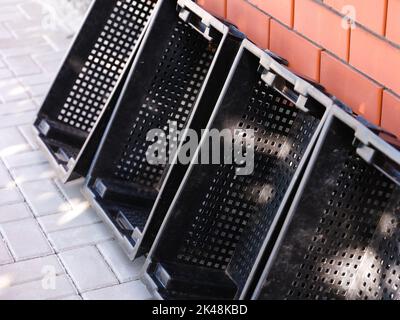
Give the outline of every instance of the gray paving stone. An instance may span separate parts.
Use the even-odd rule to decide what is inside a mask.
[[[58,259],[56,255],[49,256],[25,261],[0,266],[0,274],[3,279],[6,278],[7,280],[7,284],[9,287],[28,282],[40,280],[50,275],[59,275],[66,274]]]
[[[34,100],[28,99],[30,100],[22,100],[14,102],[8,103],[7,103],[0,105],[0,116],[13,114],[31,111],[34,111],[38,109],[36,105],[33,101]]]
[[[11,255],[8,250],[6,245],[0,237],[0,265],[12,263],[14,261]]]
[[[31,212],[27,205],[24,203],[16,203],[18,204],[13,204],[2,206],[0,206],[0,223],[3,223],[31,218],[33,217]]]
[[[9,39],[13,37],[11,32],[5,27],[4,23],[0,23],[0,40],[7,39]]]
[[[73,209],[67,212],[52,215],[38,218],[38,220],[44,231],[48,233],[80,227],[86,226],[101,222],[100,218],[98,216],[94,211],[94,210],[87,205],[80,208]]]
[[[27,182],[37,181],[42,180],[56,178],[56,174],[52,167],[48,164],[38,164],[40,165],[35,165],[27,167],[21,167],[15,168],[10,170],[10,172],[15,181],[19,184]]]
[[[31,57],[30,55],[19,55],[21,56],[6,57],[5,61],[16,76],[23,76],[41,73],[41,69],[35,62]]]
[[[38,223],[33,218],[19,221],[1,224],[0,226],[0,230],[10,250],[17,261],[44,256],[53,253],[53,251],[50,246],[44,235],[40,229]]]
[[[2,128],[6,128],[16,126],[27,124],[32,124],[36,116],[36,112],[21,112],[23,113],[19,113],[7,115],[2,117],[2,121],[0,124],[0,129]]]
[[[69,278],[65,275],[61,275],[54,278],[54,288],[51,286],[47,286],[47,283],[42,280],[31,282],[26,283],[18,285],[3,289],[0,289],[0,300],[53,300],[69,296],[76,294],[76,291],[73,286]]]
[[[29,145],[33,150],[37,150],[39,147],[37,143],[37,139],[35,134],[33,130],[33,126],[31,125],[26,125],[22,126],[19,126],[18,129],[20,132],[20,136],[21,134],[24,138],[28,146]]]
[[[13,187],[12,188],[2,189],[0,189],[0,206],[2,206],[15,203],[23,202],[25,200],[24,199],[18,189],[19,188]]]
[[[95,247],[85,247],[61,253],[60,258],[78,289],[81,293],[84,292],[117,284],[119,283],[116,278],[98,251]]]
[[[121,283],[139,279],[144,265],[145,260],[144,258],[140,258],[133,262],[130,260],[128,258],[116,241],[115,240],[102,243],[97,246],[99,250],[118,278]]]
[[[14,127],[15,128],[0,129],[0,157],[4,157],[26,151],[31,150],[32,148],[24,137],[18,129]]]
[[[38,85],[34,85],[27,87],[28,91],[32,97],[41,97],[47,95],[48,92],[50,88],[50,85],[48,84],[40,84]]]
[[[109,230],[103,223],[87,226],[81,227],[60,231],[49,233],[48,237],[54,248],[58,252],[89,245],[94,245],[112,239],[112,235]]]
[[[81,191],[85,183],[83,178],[75,181],[70,182],[66,184],[64,184],[56,178],[55,182],[64,195],[72,205],[74,207],[81,207],[87,204],[87,200],[82,195]]]
[[[20,184],[20,188],[26,200],[30,206],[35,216],[43,216],[57,213],[64,212],[71,210],[71,207],[67,201],[63,197],[52,180],[40,180],[42,181],[26,182]]]
[[[87,292],[83,294],[84,300],[131,300],[150,300],[154,298],[148,291],[144,285],[139,281],[133,281],[135,282],[130,282],[98,290]]]
[[[4,80],[0,80],[0,95],[1,99],[5,102],[10,102],[20,100],[29,99],[29,96],[27,90],[15,79],[2,79]],[[7,122],[7,125],[5,126],[1,123],[0,128],[3,127],[10,126]],[[11,124],[14,125],[18,125],[16,124]],[[5,121],[8,122],[10,121]]]
[[[14,75],[12,71],[6,68],[1,68],[0,71],[0,80],[9,79],[14,77]]]
[[[25,152],[13,155],[5,156],[3,160],[6,166],[9,170],[21,167],[28,166],[44,164],[48,163],[47,159],[42,151],[34,150],[36,151],[33,151]]]
[[[41,74],[32,75],[18,78],[21,83],[25,86],[32,86],[37,85],[46,84],[49,86],[53,81],[55,76],[54,74],[40,73]]]
[[[15,186],[15,182],[12,179],[8,171],[1,161],[0,162],[0,187],[1,189],[13,187]]]

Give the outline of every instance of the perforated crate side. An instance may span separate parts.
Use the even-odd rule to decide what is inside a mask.
[[[113,94],[119,94],[126,73],[151,15],[157,3],[156,0],[95,0],[90,11],[69,52],[42,106],[35,124],[41,144],[62,176],[68,178],[74,171],[74,167],[89,138],[90,134],[107,107],[111,109],[115,107],[115,99],[111,99]],[[96,134],[100,136],[92,141],[92,145],[98,143],[102,133],[100,129]],[[112,110],[108,111],[105,117],[109,118]],[[93,156],[92,152],[84,155]],[[89,146],[95,149],[96,145]]]
[[[316,101],[311,93],[304,101],[299,93],[286,95],[292,88],[291,81],[296,82],[307,91],[311,86],[288,71],[248,41],[244,42],[207,129],[253,129],[255,133],[255,169],[253,174],[246,176],[237,176],[236,165],[198,165],[193,162],[173,203],[150,255],[148,273],[158,287],[158,293],[165,299],[180,297],[193,298],[200,295],[204,298],[229,299],[240,298],[252,274],[262,246],[270,231],[270,227],[282,213],[292,189],[296,183],[296,177],[301,171],[322,126],[321,122],[330,106],[331,100],[324,105]],[[320,108],[318,113],[303,112],[309,105]],[[265,83],[264,79],[273,77],[281,79],[270,86]],[[216,277],[215,284],[204,284],[210,276]],[[281,91],[282,80],[286,89]],[[206,293],[214,290],[214,294]],[[194,278],[190,274],[197,274]]]
[[[162,189],[171,166],[169,162],[162,164],[150,164],[146,156],[149,148],[155,141],[147,141],[147,133],[155,129],[163,129],[167,138],[162,146],[167,150],[176,148],[182,140],[173,140],[173,133],[169,132],[169,124],[175,121],[175,130],[181,132],[188,128],[199,130],[205,128],[244,36],[236,33],[226,25],[209,14],[190,0],[179,0],[178,11],[172,2],[165,2],[161,5],[159,13],[154,17],[137,57],[123,93],[89,174],[86,193],[90,201],[94,202],[100,214],[112,227],[132,259],[138,252],[147,253],[155,237],[154,230],[158,230],[165,214],[150,216],[153,206]],[[178,187],[184,172],[174,172],[173,183],[168,185],[169,189],[163,195],[163,201],[168,202]],[[151,228],[151,234],[142,246],[141,238]],[[144,193],[151,195],[147,202],[142,203]],[[169,159],[173,158],[175,154],[169,154]]]
[[[337,109],[327,124],[304,179],[279,239],[268,262],[254,297],[258,299],[369,299],[376,300],[382,299],[395,300],[400,299],[399,290],[400,281],[399,230],[400,198],[400,181],[398,173],[400,169],[400,153],[365,128],[359,129],[363,125]],[[370,165],[360,154],[360,139],[364,147],[371,148],[376,152]],[[392,180],[373,165],[377,160],[377,166],[393,168]]]

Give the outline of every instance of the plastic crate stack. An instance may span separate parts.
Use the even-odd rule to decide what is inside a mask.
[[[315,84],[288,70],[283,59],[257,47],[233,26],[212,16],[190,0],[124,0],[114,1],[96,0],[93,5],[46,99],[35,123],[40,143],[65,182],[84,175],[87,181],[82,192],[110,228],[131,260],[146,255],[142,280],[158,299],[400,299],[400,244],[399,237],[400,201],[400,143],[395,136],[369,124]],[[210,137],[206,132],[232,132],[229,143],[249,157],[251,163],[234,163],[226,161],[216,164],[201,163],[204,150],[209,150],[211,159],[226,147],[226,140],[221,139],[209,149]],[[146,136],[153,129],[166,131],[166,138],[160,149],[173,150],[166,163],[149,163],[148,152],[153,142]],[[186,154],[185,142],[190,138],[189,132],[195,132],[201,139],[194,155],[186,165],[177,161]]]

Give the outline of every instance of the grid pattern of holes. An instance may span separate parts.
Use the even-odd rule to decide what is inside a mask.
[[[311,139],[314,134],[319,123],[319,119],[307,115],[301,112],[297,116],[293,121],[293,125],[288,135],[282,143],[283,147],[280,150],[277,156],[278,162],[275,158],[270,165],[271,167],[268,175],[264,176],[265,180],[266,178],[264,191],[266,188],[268,197],[261,203],[257,211],[253,214],[250,222],[242,238],[229,267],[229,273],[236,283],[242,287],[244,286],[257,258],[265,238],[287,192],[294,175],[298,168]],[[279,116],[278,114],[275,119],[278,120]],[[262,172],[266,172],[265,168]],[[276,137],[277,141],[280,138]]]
[[[71,126],[87,132],[91,131],[122,73],[127,62],[151,14],[156,3],[154,0],[121,0],[116,2],[115,6],[99,35],[78,77],[75,81],[57,118],[60,121]]]
[[[147,160],[146,153],[151,145],[157,141],[146,141],[147,132],[152,129],[162,129],[165,133],[165,143],[160,146],[168,151],[173,149],[177,143],[174,132],[169,133],[169,124],[175,122],[177,131],[185,128],[210,68],[216,49],[205,38],[179,19],[174,28],[151,85],[147,92],[143,103],[137,116],[132,124],[132,128],[115,165],[115,177],[150,187],[157,188],[164,173],[165,165],[150,165]],[[164,143],[159,139],[156,143]]]
[[[381,213],[385,208],[392,193],[394,186],[383,176],[357,156],[352,149],[343,165],[340,172],[332,172],[332,176],[337,178],[334,188],[331,192],[314,233],[301,240],[309,244],[307,251],[304,255],[301,263],[291,269],[294,273],[287,273],[285,277],[288,284],[286,299],[343,299],[347,296],[367,249],[368,243],[372,238]]]
[[[361,265],[356,280],[352,286],[353,295],[352,298],[367,300],[375,300],[379,299],[388,300],[400,299],[399,293],[400,279],[400,258],[399,254],[400,250],[400,190],[399,189],[394,194],[391,202],[385,212],[376,230],[374,238],[370,245]]]
[[[225,270],[231,261],[243,233],[250,220],[260,208],[265,206],[274,199],[280,197],[281,190],[280,181],[276,181],[271,177],[280,173],[278,163],[285,162],[291,167],[295,166],[301,156],[293,152],[289,155],[288,150],[292,143],[287,139],[298,116],[297,109],[290,103],[260,81],[255,87],[245,112],[237,126],[238,129],[253,129],[255,133],[255,169],[253,174],[248,176],[237,176],[233,165],[220,165],[207,185],[203,200],[196,204],[192,204],[192,208],[197,213],[193,218],[189,229],[185,234],[177,256],[178,260],[190,264],[211,268]],[[290,158],[297,159],[295,164]]]

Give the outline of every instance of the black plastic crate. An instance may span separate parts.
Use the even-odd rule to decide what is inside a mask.
[[[171,206],[167,209],[160,202],[155,210],[169,211],[149,256],[146,275],[142,279],[158,297],[164,299],[236,299],[245,297],[255,273],[255,266],[264,241],[269,238],[278,217],[284,213],[322,127],[325,118],[334,101],[309,83],[295,75],[249,41],[245,40],[234,64],[207,129],[253,129],[255,146],[254,172],[250,175],[238,175],[235,165],[228,164],[212,165],[196,164],[197,156],[193,161]]]
[[[64,181],[86,175],[103,133],[112,113],[129,69],[152,14],[157,8],[157,0],[95,0],[61,67],[57,76],[43,104],[35,122],[34,127],[37,132],[40,144]]]
[[[328,119],[289,213],[273,249],[264,253],[264,272],[254,294],[253,299],[319,299],[323,300],[334,299],[360,300],[365,299],[400,299],[400,231],[399,227],[400,211],[400,151],[400,141],[376,129],[371,130],[352,116],[334,107]],[[395,148],[383,140],[377,133],[393,144]]]
[[[115,235],[131,259],[148,252],[166,213],[151,214],[153,206],[157,198],[167,206],[172,200],[188,165],[152,164],[148,163],[146,155],[148,149],[154,142],[145,140],[148,131],[155,129],[166,129],[170,121],[176,121],[177,126],[176,130],[182,131],[189,127],[197,131],[206,126],[244,37],[237,29],[215,18],[193,2],[188,0],[178,0],[178,6],[172,1],[164,1],[158,13],[153,19],[133,66],[122,95],[87,178],[87,184],[83,192],[106,223],[110,225]],[[167,149],[171,144],[177,146],[178,142],[169,139]],[[168,154],[172,159],[174,154]]]

